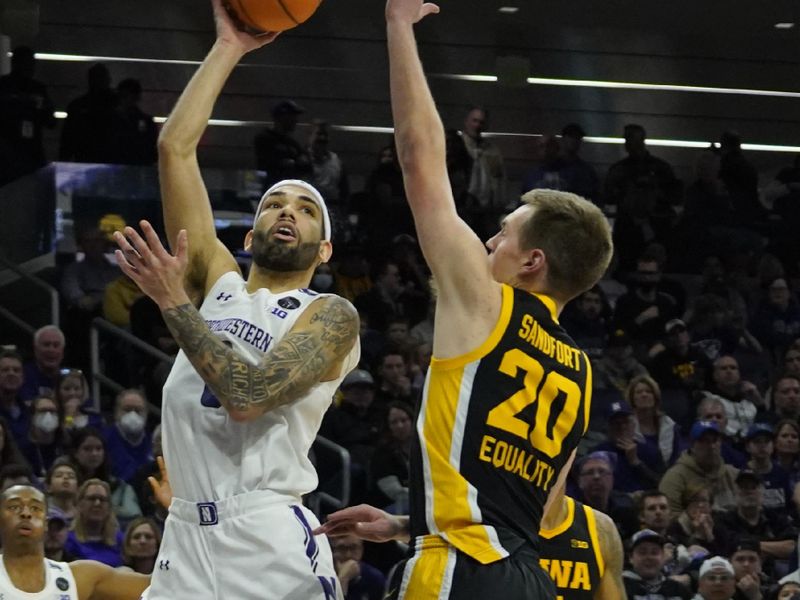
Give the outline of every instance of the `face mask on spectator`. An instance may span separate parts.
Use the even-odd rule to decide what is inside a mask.
[[[33,419],[33,426],[45,433],[51,433],[57,429],[58,425],[58,418],[56,414],[52,412],[42,412],[35,415]]]
[[[120,418],[118,423],[121,430],[128,435],[133,436],[138,436],[143,431],[146,421],[145,417],[134,411],[130,411],[123,414]]]
[[[331,274],[321,273],[313,276],[312,280],[311,285],[315,290],[323,291],[327,291],[332,287],[333,281],[333,277]]]

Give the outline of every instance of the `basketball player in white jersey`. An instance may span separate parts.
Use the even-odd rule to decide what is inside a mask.
[[[175,255],[168,254],[147,222],[142,222],[143,238],[130,228],[117,235],[119,265],[156,303],[181,350],[163,390],[163,449],[174,495],[158,561],[169,568],[155,570],[148,600],[187,598],[194,600],[268,598],[291,600],[330,600],[341,596],[327,539],[313,537],[314,515],[302,506],[301,497],[316,488],[317,476],[307,454],[340,380],[359,362],[358,315],[350,303],[337,296],[307,290],[316,265],[331,258],[331,226],[324,200],[317,190],[303,181],[281,181],[267,191],[258,207],[252,231],[245,237],[244,246],[254,257],[248,278],[244,280],[232,255],[216,237],[211,208],[198,165],[196,149],[223,84],[242,56],[274,39],[274,33],[257,38],[237,30],[217,0],[213,0],[218,39],[181,96],[159,137],[159,167],[166,232]]]
[[[150,581],[149,576],[128,572],[118,571],[102,563],[86,560],[77,561],[67,564],[46,559],[44,553],[44,541],[47,508],[44,494],[32,486],[18,485],[8,489],[0,495],[0,540],[3,552],[0,556],[0,599],[10,600],[137,600]]]

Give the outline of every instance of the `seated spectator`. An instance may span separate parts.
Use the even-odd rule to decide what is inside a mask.
[[[48,471],[44,481],[48,504],[52,508],[58,509],[69,525],[72,521],[76,513],[78,488],[78,476],[76,467],[70,462],[68,457],[63,456],[56,459]]]
[[[800,425],[797,421],[784,419],[778,422],[775,427],[774,456],[774,460],[780,466],[790,475],[790,481],[796,481],[800,472]]]
[[[750,427],[745,438],[745,447],[749,457],[746,468],[753,471],[760,479],[764,488],[763,497],[763,509],[768,512],[785,512],[790,506],[791,492],[788,473],[773,461],[774,443],[774,432],[771,426],[759,422]]]
[[[57,458],[63,454],[62,435],[59,416],[59,408],[54,399],[47,396],[42,396],[35,399],[31,405],[32,415],[31,424],[28,435],[20,447],[22,452],[36,477],[41,479],[45,478],[48,470]]]
[[[671,319],[665,325],[665,335],[663,339],[664,349],[656,354],[650,363],[649,370],[654,379],[658,382],[662,389],[679,390],[689,394],[702,389],[705,380],[708,367],[707,355],[697,346],[692,344],[691,336],[685,323],[679,319]]]
[[[763,485],[760,478],[753,471],[743,470],[736,476],[736,506],[720,516],[720,522],[725,528],[733,540],[749,537],[759,539],[761,552],[766,559],[788,559],[794,551],[796,546],[797,531],[792,525],[786,513],[766,513],[763,509]]]
[[[21,395],[23,384],[23,365],[21,356],[13,350],[1,350],[0,355],[0,416],[8,426],[10,435],[8,439],[12,439],[17,446],[26,438],[30,424],[30,412],[28,406],[24,403]]]
[[[734,356],[724,355],[714,361],[709,388],[710,392],[719,396],[723,403],[728,421],[725,434],[734,437],[743,437],[755,420],[757,409],[764,404],[760,393],[754,384],[741,378],[738,361]]]
[[[306,111],[293,100],[282,100],[275,105],[272,110],[273,126],[260,131],[254,139],[257,169],[267,172],[267,177],[264,182],[266,189],[282,179],[302,179],[307,180],[312,174],[311,160],[305,148],[294,138],[293,133],[297,126],[299,116]]]
[[[15,485],[34,485],[34,478],[29,466],[26,464],[9,464],[0,468],[0,493]]]
[[[399,267],[394,261],[384,261],[376,264],[373,268],[372,279],[374,283],[370,290],[355,298],[354,303],[359,312],[366,315],[370,328],[380,331],[385,331],[391,317],[409,316],[410,310],[406,289],[401,278]]]
[[[152,447],[150,436],[145,428],[148,412],[148,404],[141,391],[134,389],[127,389],[120,392],[116,397],[115,412],[115,423],[106,428],[104,432],[113,474],[117,478],[124,481],[131,481],[137,470],[147,463]]]
[[[65,551],[81,559],[95,560],[113,567],[122,566],[122,549],[123,535],[111,505],[111,491],[108,483],[96,478],[90,478],[83,482],[78,492],[78,510],[64,547]]]
[[[323,121],[315,121],[309,138],[308,153],[311,159],[312,172],[309,181],[320,191],[328,206],[342,207],[346,205],[349,195],[349,189],[348,174],[342,161],[336,153],[330,150],[330,127],[328,123]]]
[[[606,349],[601,359],[591,362],[594,370],[593,380],[594,390],[604,392],[617,392],[620,397],[626,389],[629,381],[634,377],[648,374],[647,369],[635,358],[632,341],[623,330],[617,329],[609,335],[606,345]]]
[[[161,542],[161,532],[155,522],[150,517],[137,517],[128,525],[123,540],[122,555],[124,566],[135,572],[147,575],[152,574]]]
[[[410,336],[409,323],[408,319],[404,317],[396,317],[389,320],[384,336],[387,343],[387,347],[397,351],[405,356],[409,355],[412,349],[413,341]]]
[[[407,514],[409,509],[408,498],[409,473],[410,469],[409,459],[414,428],[414,414],[410,406],[401,402],[395,402],[388,405],[386,435],[373,454],[370,463],[370,478],[373,488],[372,492],[376,498],[375,505],[397,514]]]
[[[798,575],[798,580],[796,581],[785,578],[781,580],[773,596],[777,600],[798,600],[800,597],[800,575]],[[786,577],[794,576],[799,571],[795,571]]]
[[[648,529],[654,531],[659,535],[666,538],[668,536],[667,532],[671,523],[671,518],[668,501],[665,495],[657,490],[650,490],[642,493],[639,498],[639,519],[643,529]]]
[[[704,561],[701,566],[699,572],[698,591],[693,600],[734,600],[736,589],[735,572],[730,562],[726,559],[719,556],[715,556]]]
[[[15,439],[7,421],[2,417],[0,417],[0,468],[10,465],[17,464],[25,465],[25,460],[20,452]]]
[[[766,413],[761,420],[774,423],[780,420],[791,420],[796,422],[800,422],[800,377],[788,374],[783,374],[777,378],[771,388],[770,399],[773,406],[773,412]]]
[[[737,542],[729,560],[734,568],[737,591],[737,595],[748,600],[752,598],[767,598],[774,581],[762,568],[762,561],[759,540],[745,537]]]
[[[382,573],[362,560],[364,551],[362,540],[354,535],[347,535],[329,538],[336,572],[341,585],[345,600],[381,600],[384,596],[386,581]]]
[[[411,381],[411,389],[412,397],[417,400],[420,399],[425,382],[432,357],[432,344],[425,342],[417,344],[412,351],[412,359],[409,366],[409,377]]]
[[[101,480],[109,484],[111,506],[116,518],[123,524],[142,514],[134,491],[128,483],[115,477],[112,473],[109,457],[107,453],[104,438],[100,431],[87,427],[75,433],[73,437],[70,452],[70,457],[78,469],[79,483],[94,478]]]
[[[735,491],[734,481],[736,472],[735,468],[722,462],[721,453],[721,435],[717,424],[711,421],[698,421],[692,427],[690,433],[691,447],[682,453],[675,465],[668,469],[660,481],[659,488],[668,498],[671,510],[675,516],[685,510],[685,490],[695,484],[702,484],[711,491],[715,499],[714,510],[725,510],[734,505]]]
[[[378,372],[380,382],[375,394],[376,405],[381,411],[385,411],[389,403],[395,401],[401,401],[412,405],[415,401],[412,396],[411,383],[408,373],[406,357],[398,351],[390,349],[386,351],[379,361]]]
[[[89,396],[89,386],[85,376],[82,371],[75,369],[62,369],[58,380],[55,398],[62,411],[62,421],[61,425],[67,437],[77,430],[87,426],[98,428],[103,427],[103,418],[95,411],[93,401]]]
[[[786,278],[778,277],[766,284],[766,296],[759,305],[752,319],[752,332],[765,348],[776,360],[784,354],[794,339],[800,335],[800,305],[792,293]]]
[[[372,286],[372,281],[369,275],[369,264],[362,248],[357,246],[350,246],[345,248],[342,258],[337,266],[334,279],[336,284],[335,292],[352,302],[359,296],[368,292]]]
[[[706,293],[695,297],[689,310],[690,317],[687,322],[692,338],[705,346],[714,348],[718,354],[728,355],[740,351],[744,351],[752,353],[761,353],[762,349],[759,343],[746,328],[743,317],[736,314],[729,300],[722,298],[715,294]]]
[[[697,407],[697,412],[696,416],[698,421],[711,421],[716,423],[721,433],[721,454],[723,462],[738,468],[743,468],[747,460],[746,455],[739,451],[734,445],[730,438],[724,433],[727,428],[727,416],[725,412],[723,400],[719,396],[712,394],[705,394],[700,401]]]
[[[47,325],[37,330],[34,334],[33,342],[34,360],[24,365],[23,374],[23,385],[19,392],[19,397],[24,401],[30,400],[42,394],[54,394],[64,355],[65,345],[65,338],[63,333],[56,325]]]
[[[726,553],[730,544],[725,528],[715,519],[712,511],[713,497],[709,489],[701,483],[694,483],[685,489],[682,495],[682,502],[686,507],[669,526],[668,536],[675,544],[691,549],[692,553],[705,552],[711,554]]]
[[[645,528],[632,536],[629,558],[631,569],[623,572],[623,579],[628,597],[632,599],[645,598],[649,600],[690,600],[691,592],[677,581],[665,577],[662,572],[667,561],[667,557],[664,549],[665,539],[654,531]]]
[[[783,370],[786,374],[795,376],[796,377],[800,377],[800,344],[798,340],[795,340],[790,348],[784,354],[782,362]]]
[[[595,451],[607,452],[615,457],[614,476],[614,489],[620,491],[629,493],[654,487],[658,482],[659,476],[653,467],[653,459],[658,458],[658,451],[652,452],[652,448],[645,447],[644,436],[636,434],[636,421],[630,406],[624,401],[611,403],[610,412],[607,420],[608,440],[595,447]],[[645,458],[642,453],[652,455]]]
[[[59,562],[71,562],[79,558],[72,555],[64,549],[69,533],[69,521],[63,513],[56,506],[49,506],[47,513],[47,527],[44,542],[45,555],[47,559]]]
[[[567,305],[560,318],[561,323],[578,346],[585,351],[591,360],[601,359],[608,337],[609,321],[611,314],[611,309],[605,294],[598,284],[584,292]]]
[[[661,392],[659,386],[653,378],[643,375],[632,379],[626,391],[626,399],[632,407],[635,419],[636,433],[642,437],[643,450],[640,454],[642,459],[647,461],[651,469],[660,475],[677,460],[680,450],[680,429],[672,419],[661,410]]]
[[[626,539],[638,529],[638,525],[633,503],[629,495],[614,490],[614,456],[606,452],[599,451],[586,455],[578,466],[578,485],[579,493],[574,496],[585,504],[610,516],[615,522],[622,538]]]

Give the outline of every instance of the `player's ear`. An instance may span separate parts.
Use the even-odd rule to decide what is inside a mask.
[[[524,275],[533,275],[539,273],[546,265],[546,256],[542,249],[535,248],[530,250],[525,254],[524,261],[521,267],[521,273]]]
[[[248,252],[252,251],[251,250],[253,235],[253,229],[249,230],[245,237],[244,242],[244,250]]]
[[[327,263],[331,259],[333,251],[331,242],[326,240],[321,240],[318,255],[321,263]]]

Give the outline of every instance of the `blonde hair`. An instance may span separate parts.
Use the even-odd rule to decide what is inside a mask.
[[[591,288],[604,274],[612,258],[613,246],[610,227],[606,218],[597,206],[575,194],[547,189],[534,189],[522,195],[521,201],[535,209],[520,229],[520,248],[524,250],[540,248],[547,258],[547,271],[548,293],[565,302]]]
[[[145,525],[149,526],[155,537],[156,541],[156,555],[152,558],[155,558],[158,554],[162,538],[161,533],[155,521],[151,517],[141,516],[131,521],[126,530],[123,541],[122,556],[125,565],[132,566],[133,560],[129,553],[129,548],[134,531],[141,525]]]
[[[86,494],[87,490],[90,486],[99,486],[104,488],[107,494],[107,498],[109,505],[109,512],[104,522],[102,533],[102,540],[104,544],[111,547],[115,547],[117,542],[117,533],[119,530],[119,524],[111,505],[111,490],[109,484],[101,479],[92,478],[85,481],[78,490],[78,503],[82,500]],[[76,538],[82,543],[88,541],[88,535],[81,510],[78,510],[73,521],[72,529],[75,533]]]
[[[660,387],[654,379],[648,375],[638,375],[631,379],[625,392],[625,400],[634,408],[635,408],[633,399],[636,386],[643,383],[649,387],[655,398],[656,412],[660,415],[661,397]]]

